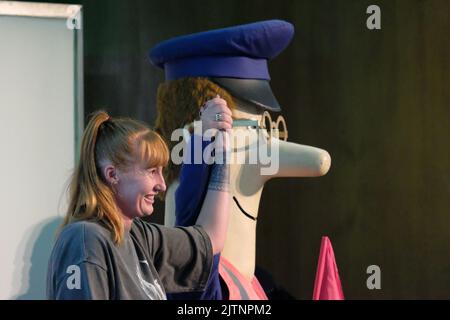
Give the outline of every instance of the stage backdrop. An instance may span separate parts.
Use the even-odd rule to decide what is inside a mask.
[[[292,141],[324,148],[331,153],[332,168],[326,177],[311,179],[286,179],[269,182],[263,192],[257,241],[257,263],[269,271],[282,286],[297,298],[311,299],[321,236],[328,235],[333,244],[345,296],[349,298],[364,299],[450,298],[450,235],[450,159],[449,155],[450,83],[450,44],[448,40],[450,3],[446,0],[314,0],[310,0],[148,1],[147,0],[78,1],[84,5],[86,114],[99,108],[105,108],[115,115],[128,115],[153,123],[155,119],[155,99],[157,86],[163,79],[163,73],[148,63],[146,51],[158,42],[174,36],[216,28],[274,18],[289,20],[295,25],[296,34],[291,46],[270,64],[273,90],[280,101]],[[367,7],[375,3],[381,8],[381,30],[370,30],[366,27]],[[368,290],[366,268],[375,264],[381,269],[381,290]],[[162,223],[163,206],[159,205],[153,219]]]

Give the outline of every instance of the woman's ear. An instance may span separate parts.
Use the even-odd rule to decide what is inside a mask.
[[[104,166],[103,171],[104,177],[107,182],[111,185],[113,185],[117,184],[119,180],[118,178],[117,169],[111,164],[109,164]]]

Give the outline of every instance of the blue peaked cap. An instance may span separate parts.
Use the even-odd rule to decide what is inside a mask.
[[[173,80],[185,77],[217,77],[251,79],[270,80],[267,61],[275,57],[287,47],[294,35],[294,28],[292,24],[282,20],[268,20],[259,22],[203,32],[173,38],[159,43],[149,53],[150,61],[156,66],[165,70],[166,80]]]

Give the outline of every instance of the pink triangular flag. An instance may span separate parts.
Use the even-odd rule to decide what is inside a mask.
[[[313,300],[344,300],[344,297],[340,280],[333,250],[331,243],[328,237],[324,236],[322,238],[320,251],[316,275],[314,287]]]

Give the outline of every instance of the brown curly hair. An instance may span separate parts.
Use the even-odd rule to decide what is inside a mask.
[[[159,85],[157,93],[157,116],[154,128],[165,140],[170,151],[179,141],[171,141],[171,134],[175,129],[182,128],[187,124],[199,119],[198,113],[200,108],[206,101],[216,97],[217,94],[226,101],[230,109],[235,109],[236,105],[230,93],[229,93],[221,87],[206,78],[197,78],[189,77],[165,82]],[[170,160],[164,174],[167,187],[178,177],[180,169],[180,165],[175,165]]]

